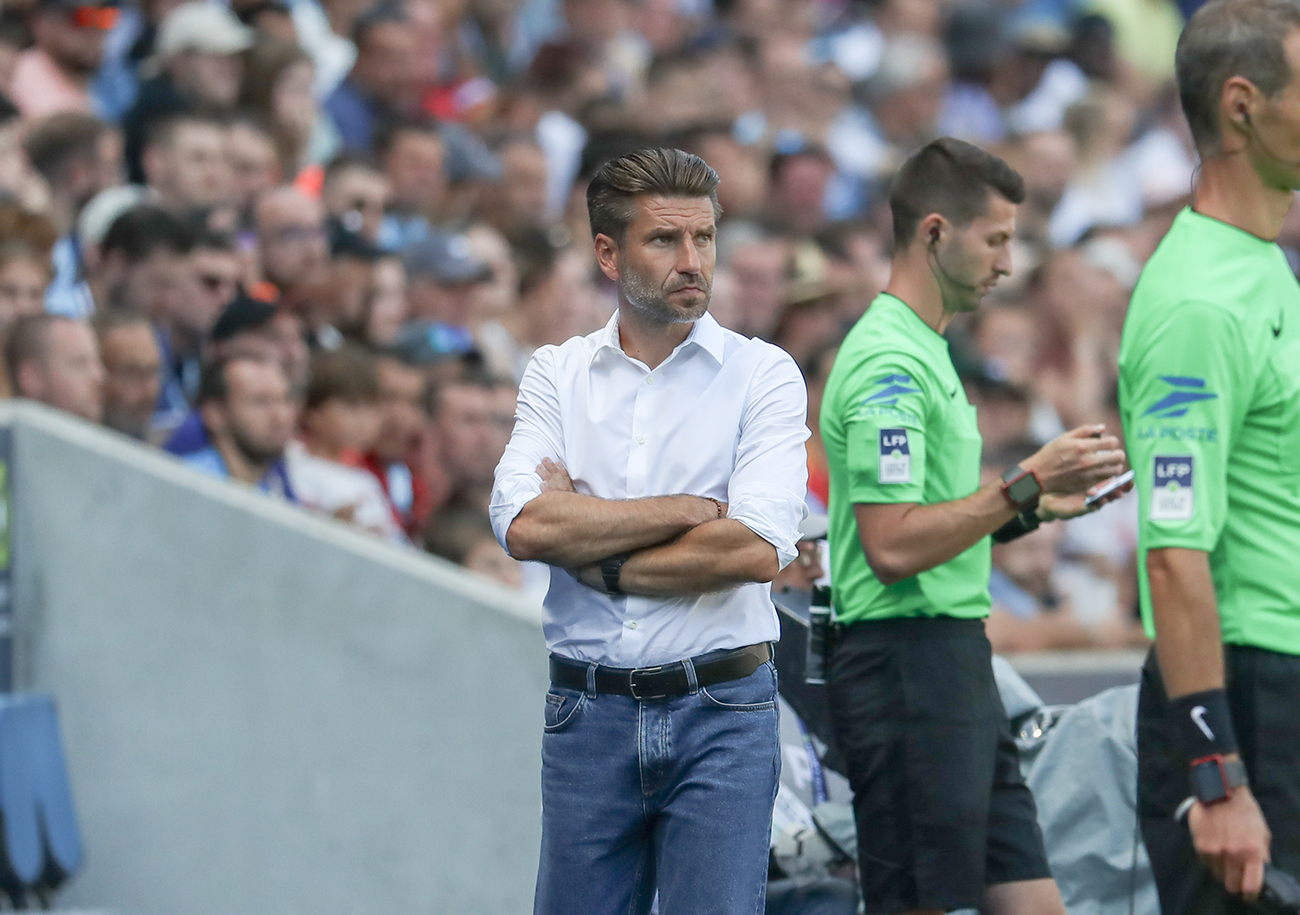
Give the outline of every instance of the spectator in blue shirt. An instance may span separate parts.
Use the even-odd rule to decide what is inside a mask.
[[[281,367],[275,361],[242,356],[206,365],[200,386],[199,407],[210,445],[182,459],[192,467],[221,478],[238,480],[291,501],[296,501],[284,462],[285,450],[293,435],[297,420],[297,404],[290,395],[288,381]]]
[[[414,111],[418,103],[417,38],[403,6],[395,2],[381,2],[359,17],[354,24],[352,37],[357,49],[357,58],[350,74],[325,102],[326,112],[332,117],[346,151],[365,155],[372,150],[376,128],[387,118]]]

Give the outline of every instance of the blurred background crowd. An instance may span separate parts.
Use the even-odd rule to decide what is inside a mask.
[[[6,0],[0,10],[0,321],[8,394],[42,401],[173,453],[200,470],[238,480],[539,595],[546,571],[516,564],[493,540],[486,513],[493,469],[511,433],[516,385],[534,348],[601,328],[617,304],[593,260],[584,202],[587,178],[607,159],[647,144],[670,144],[701,155],[720,172],[722,208],[712,312],[725,326],[784,346],[803,369],[809,386],[811,506],[825,504],[827,480],[816,420],[821,389],[843,333],[885,284],[891,250],[886,193],[893,169],[920,143],[949,134],[992,148],[1023,172],[1029,195],[1018,216],[1014,275],[950,333],[953,355],[979,413],[988,471],[995,474],[1065,428],[1098,420],[1117,432],[1115,354],[1135,277],[1190,190],[1196,168],[1172,84],[1173,46],[1195,0],[239,0],[122,0]],[[1135,645],[1135,510],[1129,497],[1092,516],[996,548],[990,635],[998,650]],[[1300,245],[1300,223],[1281,238],[1291,257]],[[805,585],[795,568],[779,586]]]

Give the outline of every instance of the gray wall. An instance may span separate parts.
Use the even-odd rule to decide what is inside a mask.
[[[230,484],[200,477],[172,460],[97,429],[27,404],[0,405],[0,424],[14,428],[16,662],[20,686],[54,693],[59,707],[88,861],[59,901],[129,913],[521,913],[530,910],[538,840],[540,727],[546,663],[537,609],[442,562],[384,544]]]

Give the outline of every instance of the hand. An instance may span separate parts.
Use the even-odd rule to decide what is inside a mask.
[[[1058,494],[1080,494],[1127,469],[1126,457],[1115,436],[1104,434],[1104,425],[1080,426],[1063,434],[1050,442],[1029,458],[1021,462],[1021,466],[1034,472],[1046,492]]]
[[[1131,481],[1089,504],[1088,496],[1100,488],[1102,484],[1097,484],[1091,487],[1084,493],[1045,493],[1040,497],[1037,513],[1040,520],[1045,522],[1068,519],[1092,512],[1120,498],[1134,487]]]
[[[542,463],[537,466],[536,471],[542,480],[542,491],[577,492],[566,469],[561,463],[554,461],[549,457],[543,459]]]
[[[599,562],[576,568],[566,569],[579,583],[599,592],[606,593],[606,587]]]
[[[1203,863],[1222,882],[1229,893],[1241,896],[1249,901],[1257,897],[1262,886],[1264,864],[1270,861],[1271,833],[1249,788],[1243,785],[1233,790],[1228,799],[1209,805],[1196,802],[1189,811],[1188,824],[1196,850]]]

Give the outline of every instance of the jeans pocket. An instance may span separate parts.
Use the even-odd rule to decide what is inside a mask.
[[[749,676],[700,688],[699,693],[705,706],[736,711],[761,711],[775,708],[777,688],[775,668],[771,661],[766,661]]]
[[[578,718],[587,701],[586,692],[553,687],[547,692],[544,726],[544,733],[553,733],[561,731],[572,725]]]

